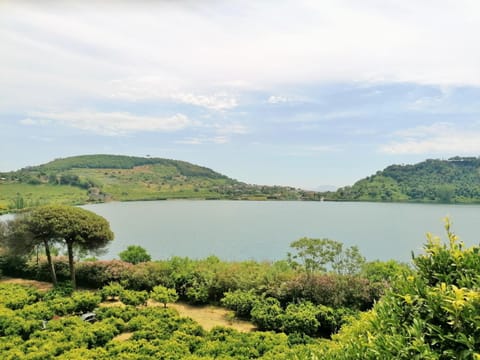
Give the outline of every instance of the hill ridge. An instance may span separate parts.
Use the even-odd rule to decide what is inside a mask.
[[[383,170],[356,182],[351,186],[344,187],[325,195],[327,200],[358,201],[414,202],[464,203],[480,203],[480,158],[455,156],[448,159],[428,159],[415,164],[389,165]]]
[[[48,203],[83,204],[90,202],[103,202],[111,200],[125,201],[142,200],[188,199],[283,200],[314,200],[318,193],[301,190],[292,187],[251,185],[230,178],[211,169],[184,161],[161,158],[102,154],[94,154],[59,158],[41,165],[31,166],[15,171],[0,174],[0,213]]]

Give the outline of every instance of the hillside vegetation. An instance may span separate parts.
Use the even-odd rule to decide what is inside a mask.
[[[208,168],[181,161],[158,158],[111,155],[84,155],[59,159],[42,165],[29,167],[16,171],[0,174],[0,213],[49,203],[80,204],[88,202],[101,202],[111,200],[126,201],[137,200],[196,199],[296,200],[313,199],[315,193],[309,193],[290,187],[249,185],[227,177]]]
[[[381,171],[357,182],[352,186],[344,187],[333,193],[324,194],[327,200],[362,201],[400,201],[423,202],[456,203],[480,203],[480,158],[470,157],[454,157],[447,160],[438,160],[430,159],[414,165],[392,165]]]

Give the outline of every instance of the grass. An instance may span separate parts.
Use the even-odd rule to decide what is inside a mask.
[[[15,204],[19,196],[23,199],[24,206],[27,207],[43,204],[53,203],[68,204],[80,204],[84,203],[88,200],[88,196],[86,190],[71,186],[60,186],[47,184],[35,185],[16,183],[0,183],[0,213],[6,212],[15,207]]]

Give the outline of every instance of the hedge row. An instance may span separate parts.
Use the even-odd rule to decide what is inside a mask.
[[[194,304],[218,303],[223,297],[225,292],[239,290],[253,290],[255,294],[278,299],[283,306],[293,302],[309,301],[316,305],[320,304],[336,308],[345,307],[360,310],[368,309],[380,296],[385,287],[385,283],[371,282],[361,277],[329,274],[319,274],[307,276],[301,272],[292,270],[285,262],[265,263],[252,261],[236,262],[223,262],[214,256],[199,261],[186,258],[174,257],[169,260],[140,263],[135,265],[118,260],[81,261],[76,264],[78,285],[90,288],[100,288],[112,282],[120,282],[126,289],[150,291],[154,286],[159,285],[175,289],[181,300]],[[0,261],[0,270],[7,275],[49,281],[50,276],[46,260],[44,258],[28,260],[16,257],[2,257]],[[56,257],[55,262],[57,276],[60,281],[69,279],[68,260],[64,257]]]

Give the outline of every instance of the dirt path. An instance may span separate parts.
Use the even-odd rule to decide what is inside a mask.
[[[173,304],[169,304],[168,306],[177,310],[181,316],[190,317],[201,325],[206,331],[216,326],[222,326],[232,328],[241,332],[249,332],[255,330],[255,328],[253,324],[249,322],[235,319],[231,319],[232,311],[225,309],[225,308],[208,305],[204,306],[193,306],[182,303],[177,303]]]
[[[32,286],[36,288],[41,291],[47,291],[53,288],[53,286],[51,283],[33,280],[22,279],[18,278],[3,277],[0,279],[0,283],[7,283],[24,285],[28,286]]]

